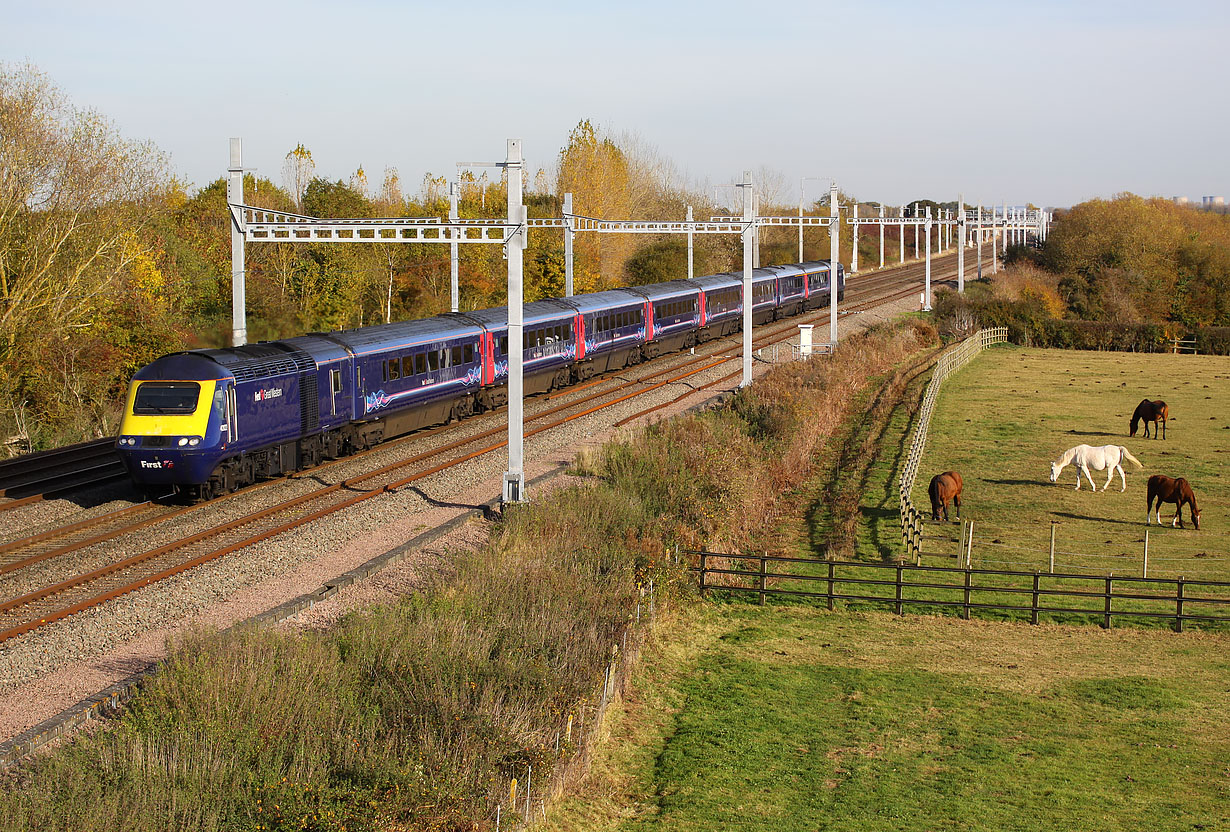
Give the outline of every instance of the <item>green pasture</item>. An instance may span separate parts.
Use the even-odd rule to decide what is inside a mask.
[[[926,488],[932,475],[949,469],[960,472],[964,480],[962,517],[974,521],[973,565],[1030,570],[1048,568],[1051,522],[1056,525],[1056,570],[1140,575],[1143,567],[1146,479],[1154,473],[1186,477],[1195,490],[1202,511],[1200,532],[1193,529],[1184,511],[1186,530],[1169,526],[1174,507],[1163,508],[1164,527],[1151,526],[1149,541],[1149,576],[1230,580],[1230,390],[1230,357],[1137,354],[1039,349],[999,346],[984,353],[945,382],[935,408],[925,454],[912,497],[919,508],[930,512]],[[1127,490],[1121,494],[1118,474],[1108,491],[1091,492],[1087,480],[1075,491],[1076,468],[1066,467],[1055,485],[1049,482],[1049,463],[1069,446],[1121,444],[1143,463],[1143,469],[1126,462]],[[1166,400],[1171,411],[1166,440],[1128,436],[1129,417],[1142,398]],[[924,563],[954,562],[962,527],[954,518],[948,525],[927,523]],[[1100,490],[1107,475],[1092,472]]]
[[[1222,728],[1229,703],[1226,635],[1005,623],[870,612],[826,612],[813,607],[712,604],[686,610],[667,624],[671,638],[655,647],[609,724],[609,741],[598,751],[581,792],[556,808],[542,828],[553,830],[859,830],[1208,830],[1230,828],[1230,736]]]

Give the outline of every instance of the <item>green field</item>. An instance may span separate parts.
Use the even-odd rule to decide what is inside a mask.
[[[611,718],[610,735],[580,793],[558,806],[543,828],[559,830],[1009,830],[1178,830],[1230,828],[1230,740],[1223,718],[1230,705],[1227,635],[1029,625],[857,612],[828,613],[814,608],[711,604],[691,609],[667,624],[670,639],[649,653],[625,704]]]
[[[1202,511],[1201,530],[1171,528],[1172,506],[1163,509],[1164,527],[1152,526],[1149,542],[1149,576],[1230,580],[1230,408],[1230,357],[1049,350],[1004,346],[989,350],[948,380],[940,393],[913,498],[920,510],[930,511],[926,490],[931,475],[954,468],[964,478],[963,518],[975,520],[973,564],[1012,569],[1048,569],[1051,520],[1056,522],[1056,570],[1141,575],[1144,545],[1146,480],[1153,473],[1185,477],[1194,487]],[[1069,465],[1056,484],[1049,483],[1049,463],[1069,446],[1123,444],[1145,465],[1143,469],[1126,462],[1127,491],[1121,494],[1118,474],[1109,491],[1093,493],[1086,482],[1075,491],[1076,469]],[[1128,424],[1134,408],[1144,398],[1166,400],[1171,414],[1166,441],[1128,437]],[[925,562],[942,563],[955,555],[962,528],[954,522],[947,526],[926,524]],[[1106,474],[1092,473],[1100,489]]]

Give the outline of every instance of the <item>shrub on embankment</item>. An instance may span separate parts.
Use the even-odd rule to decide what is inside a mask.
[[[1025,346],[1067,349],[1159,353],[1173,351],[1172,338],[1190,336],[1195,339],[1195,350],[1200,354],[1230,355],[1230,327],[1199,327],[1190,329],[1174,324],[1095,321],[1052,316],[1042,297],[1027,293],[1016,300],[992,295],[972,285],[965,296],[949,291],[938,292],[935,297],[934,310],[938,327],[948,335],[958,337],[978,328],[1004,326],[1008,328],[1010,342]]]
[[[835,360],[814,360],[777,368],[718,410],[665,421],[598,454],[595,477],[552,493],[509,515],[489,548],[460,556],[421,593],[398,603],[352,614],[330,631],[302,633],[252,628],[188,638],[109,729],[82,737],[28,765],[0,795],[0,827],[7,830],[462,829],[492,828],[492,808],[507,799],[509,781],[533,766],[536,804],[543,782],[562,783],[579,757],[560,736],[574,713],[592,730],[597,689],[632,620],[643,588],[653,581],[658,602],[689,592],[686,572],[663,555],[674,544],[740,548],[792,506],[782,493],[805,478],[815,452],[835,430],[860,390],[904,357],[936,339],[929,326],[917,323],[882,327],[848,340]]]

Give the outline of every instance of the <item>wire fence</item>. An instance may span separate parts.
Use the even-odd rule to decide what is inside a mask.
[[[533,823],[544,820],[549,804],[562,793],[567,785],[583,776],[587,770],[608,708],[618,695],[622,695],[644,643],[653,628],[657,611],[654,582],[642,588],[639,599],[629,614],[627,624],[611,647],[609,660],[602,674],[595,680],[592,695],[577,703],[568,713],[560,715],[560,723],[544,732],[548,743],[546,754],[538,757],[537,764],[528,762],[510,772],[510,776],[488,793],[489,819],[497,832],[526,829]]]
[[[1194,546],[1189,538],[1177,539],[1169,526],[1153,527],[1090,521],[1042,520],[1032,524],[999,525],[975,519],[965,519],[960,524],[927,524],[919,542],[919,563],[924,554],[930,559],[969,565],[1038,569],[1048,573],[1071,572],[1177,578],[1184,577],[1230,580],[1230,550],[1201,545]]]
[[[931,378],[926,389],[899,483],[899,502],[902,542],[907,560],[920,561],[923,535],[923,514],[914,507],[911,495],[925,449],[930,420],[940,388],[946,379],[992,344],[1007,342],[1008,327],[997,327],[981,330],[945,352],[937,361]]]

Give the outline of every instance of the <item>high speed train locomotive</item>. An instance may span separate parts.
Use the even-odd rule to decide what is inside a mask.
[[[136,484],[152,496],[182,495],[190,499],[209,499],[263,479],[299,470],[376,445],[388,438],[498,407],[508,402],[508,310],[503,307],[220,349],[204,349],[165,355],[138,371],[133,377],[116,446]],[[526,396],[544,392],[741,330],[743,307],[741,271],[526,303],[524,307],[524,385]],[[753,270],[752,300],[754,325],[828,306],[833,267],[827,260]],[[844,267],[836,263],[838,300],[844,298]]]

